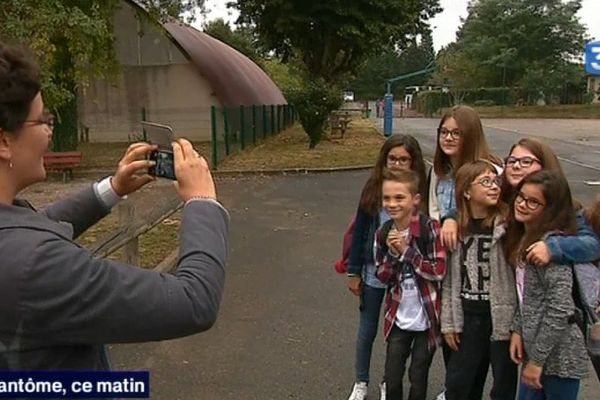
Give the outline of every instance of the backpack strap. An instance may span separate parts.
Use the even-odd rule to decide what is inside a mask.
[[[568,322],[577,324],[583,335],[586,341],[587,339],[587,330],[586,326],[588,322],[586,312],[586,308],[582,299],[580,286],[577,279],[574,265],[571,265],[572,283],[572,296],[574,303],[575,309],[574,314],[569,317]]]
[[[426,233],[428,229],[427,221],[425,216],[421,212],[419,215],[420,235],[416,239],[416,243],[422,255],[424,256],[428,254],[428,238],[426,237]]]

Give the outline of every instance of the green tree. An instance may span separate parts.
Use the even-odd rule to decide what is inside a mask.
[[[114,77],[119,70],[113,49],[114,39],[112,24],[112,18],[115,8],[119,6],[120,0],[1,0],[0,5],[0,13],[2,20],[0,27],[0,39],[27,45],[38,56],[42,73],[42,86],[47,107],[58,116],[54,132],[54,145],[57,150],[75,149],[77,143],[77,119],[76,98],[77,88],[88,85],[93,79]],[[202,11],[204,0],[143,0],[138,3],[146,7],[154,18],[163,19],[179,15],[199,6]]]
[[[570,70],[569,64],[581,58],[585,41],[585,29],[578,19],[576,14],[581,7],[581,0],[476,0],[470,3],[467,16],[457,35],[458,39],[456,45],[450,48],[445,61],[448,73],[445,78],[451,81],[460,80],[460,75],[473,77],[470,87],[481,86],[497,87],[502,86],[531,87],[535,81],[535,90],[531,91],[531,100],[535,100],[538,92],[543,92],[548,100],[561,91],[560,81],[565,78],[564,71]]]
[[[297,91],[301,88],[303,83],[301,79],[301,75],[298,71],[298,66],[297,62],[282,63],[280,59],[272,58],[264,62],[264,68],[266,72],[282,91],[287,98],[291,91]]]
[[[303,97],[319,103],[305,110],[296,105],[303,127],[311,138],[309,147],[313,148],[320,141],[325,121],[337,102],[327,96],[320,97],[314,82],[327,86],[326,93],[335,93],[338,98],[342,95],[340,90],[360,67],[369,55],[378,53],[391,44],[402,47],[414,36],[425,29],[427,20],[440,10],[437,0],[363,0],[350,2],[342,0],[240,0],[229,5],[241,11],[237,24],[254,26],[266,49],[271,50],[285,62],[295,57],[303,63],[303,88],[307,90]],[[301,115],[307,111],[316,121],[307,125],[302,121],[308,120]]]
[[[348,87],[354,91],[358,99],[374,99],[381,98],[387,87],[387,80],[405,74],[421,70],[428,66],[434,59],[434,53],[431,35],[431,31],[426,31],[421,37],[420,42],[414,37],[408,44],[405,49],[398,51],[394,45],[377,54],[371,55],[357,73],[356,78],[349,83]],[[425,74],[412,77],[392,85],[392,92],[396,98],[403,97],[405,86],[421,86],[428,81],[431,74]]]
[[[465,90],[475,87],[486,86],[486,78],[483,74],[484,71],[480,68],[478,62],[471,59],[458,49],[457,51],[455,44],[452,44],[447,47],[439,51],[436,58],[437,70],[431,77],[430,82],[448,88],[455,104],[460,104],[465,94]]]
[[[221,18],[208,22],[204,27],[204,32],[217,39],[227,44],[249,58],[259,66],[264,67],[264,56],[260,51],[260,43],[251,26],[241,26],[234,30],[231,29],[230,25]]]

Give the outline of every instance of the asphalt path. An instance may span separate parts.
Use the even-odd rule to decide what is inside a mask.
[[[187,338],[156,343],[117,345],[110,347],[115,370],[149,370],[151,374],[151,399],[249,400],[260,399],[346,399],[354,378],[354,350],[358,316],[358,301],[346,290],[344,278],[333,271],[332,263],[340,255],[342,234],[356,206],[361,189],[368,176],[366,171],[240,178],[218,182],[219,193],[231,215],[231,247],[225,295],[218,322],[210,331]],[[584,202],[591,201],[600,188],[586,184],[600,179],[600,161],[595,153],[594,129],[590,128],[588,144],[580,144],[566,132],[564,137],[556,133],[556,124],[550,123],[547,127],[558,138],[549,139],[550,144],[564,160],[563,164],[575,194]],[[394,120],[395,131],[414,134],[419,140],[427,157],[431,157],[434,148],[437,119]],[[486,133],[495,152],[504,157],[511,144],[530,133],[517,124],[513,126],[486,127]],[[384,344],[380,334],[375,342],[371,373],[370,399],[378,399],[377,385],[383,374]],[[438,351],[430,373],[429,398],[433,398],[442,387],[444,369]],[[583,381],[579,399],[597,400],[600,386],[594,377]]]

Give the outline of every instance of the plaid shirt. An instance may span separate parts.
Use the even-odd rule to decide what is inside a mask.
[[[403,254],[398,255],[388,250],[387,241],[381,228],[377,231],[376,252],[377,278],[388,285],[386,290],[385,305],[384,335],[386,340],[395,322],[397,312],[402,296],[401,285],[402,271],[402,263],[409,263],[414,269],[416,282],[422,302],[429,320],[429,347],[433,348],[441,343],[440,323],[441,303],[441,284],[446,272],[446,252],[441,243],[439,222],[422,215],[426,220],[427,231],[421,233],[420,212],[416,209],[410,219],[409,228],[408,245]],[[423,255],[418,246],[417,238],[427,244],[427,254]]]

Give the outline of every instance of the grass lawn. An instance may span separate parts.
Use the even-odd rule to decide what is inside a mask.
[[[500,106],[474,107],[482,118],[549,118],[572,119],[600,119],[600,104],[585,104],[581,105],[558,105],[536,106]],[[442,109],[440,115],[442,115],[449,109]]]
[[[342,140],[338,131],[333,134],[327,133],[315,149],[308,150],[309,139],[299,123],[276,135],[268,138],[262,143],[235,154],[219,162],[218,171],[247,170],[289,169],[302,168],[331,168],[348,166],[369,165],[374,164],[379,149],[384,140],[370,120],[357,118],[351,121]],[[90,169],[114,170],[129,144],[125,142],[97,143],[80,143],[77,149],[83,153],[81,169]],[[210,163],[211,159],[211,142],[194,142],[194,146]]]
[[[306,168],[328,168],[363,165],[373,165],[384,139],[378,132],[370,120],[357,118],[350,122],[343,139],[340,136],[339,131],[327,136],[313,149],[308,149],[309,139],[301,126],[297,124],[282,132],[272,137],[267,138],[265,142],[254,147],[233,155],[218,164],[218,171],[245,170],[260,170]]]

